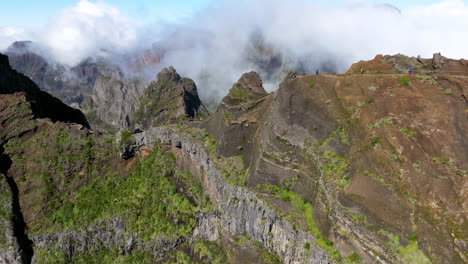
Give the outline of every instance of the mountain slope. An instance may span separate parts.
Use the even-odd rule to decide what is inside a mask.
[[[466,261],[466,205],[467,147],[465,138],[468,130],[466,112],[468,79],[466,70],[459,73],[424,75],[384,74],[363,74],[304,76],[290,74],[275,93],[240,102],[236,97],[239,84],[235,84],[207,125],[207,131],[216,137],[219,153],[228,156],[241,156],[249,172],[244,184],[257,192],[281,197],[286,191],[291,191],[313,205],[317,227],[326,238],[334,241],[335,248],[344,255],[356,252],[371,264],[376,258],[384,262],[429,262],[423,253],[436,263],[461,263]],[[440,66],[449,68],[458,63],[445,58],[446,63]],[[394,243],[393,249],[388,247],[388,243]],[[416,250],[418,245],[423,251]]]
[[[243,238],[237,243],[226,241],[226,249],[195,234],[199,223],[199,216],[211,212],[213,206],[205,196],[197,179],[176,164],[174,156],[157,143],[151,144],[151,153],[143,151],[140,157],[127,160],[120,159],[119,152],[123,142],[117,142],[115,138],[97,133],[79,124],[62,122],[68,120],[51,119],[55,113],[49,111],[50,99],[60,102],[58,110],[65,112],[70,108],[55,98],[37,89],[30,80],[7,67],[7,58],[2,56],[4,64],[0,68],[1,83],[0,106],[0,191],[0,263],[113,263],[117,262],[134,263],[227,263],[232,256],[239,260],[248,258],[257,263],[272,263],[276,258],[247,238]],[[40,118],[34,114],[33,103],[43,110]]]
[[[465,139],[468,130],[466,89],[468,82],[462,62],[445,58],[435,65],[423,59],[421,69],[434,69],[431,73],[416,69],[413,75],[401,74],[398,69],[405,69],[414,59],[400,56],[377,56],[373,61],[356,63],[345,75],[326,74],[305,76],[290,71],[275,93],[267,93],[258,74],[252,72],[244,74],[223,99],[216,112],[200,121],[188,122],[187,118],[203,111],[194,82],[180,77],[173,68],[163,70],[147,91],[136,114],[139,126],[135,133],[122,132],[120,141],[76,125],[52,121],[45,116],[36,119],[25,93],[12,93],[0,96],[1,152],[1,188],[6,191],[1,199],[0,227],[6,235],[0,242],[0,256],[15,263],[98,262],[207,263],[465,263],[467,259],[467,182],[468,146]],[[119,151],[130,144],[134,150],[122,160]]]

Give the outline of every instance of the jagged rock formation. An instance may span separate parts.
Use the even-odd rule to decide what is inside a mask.
[[[27,41],[14,42],[7,50],[5,54],[9,56],[10,63],[13,69],[27,76],[37,84],[41,90],[45,91],[59,98],[67,104],[75,103],[80,104],[83,100],[85,96],[90,90],[90,85],[97,76],[97,69],[89,67],[85,72],[83,67],[77,68],[75,71],[71,70],[68,74],[65,66],[51,64],[46,59],[35,52],[36,47],[33,42]],[[87,81],[81,82],[75,74],[86,75],[90,77]]]
[[[23,75],[18,73],[11,68],[9,64],[8,57],[0,53],[0,95],[19,93],[24,93],[25,98],[31,106],[32,111],[35,117],[43,118],[44,117],[49,118],[55,121],[71,122],[81,124],[84,126],[89,127],[87,120],[81,112],[66,105],[56,98],[47,93],[42,91],[28,78]]]
[[[118,65],[101,58],[95,61],[90,59],[86,60],[74,67],[70,68],[57,64],[52,64],[34,51],[34,43],[28,42],[15,42],[7,51],[12,67],[16,70],[31,78],[41,89],[57,97],[66,103],[82,109],[94,127],[104,129],[113,128],[124,129],[129,127],[129,114],[135,111],[134,106],[139,99],[143,90],[148,84],[142,76],[130,74],[125,75]],[[135,68],[139,65],[136,61]]]
[[[157,81],[152,83],[145,91],[139,104],[137,111],[134,113],[132,123],[137,127],[146,128],[157,125],[182,121],[186,121],[190,119],[197,120],[202,120],[208,116],[208,112],[200,101],[195,83],[190,79],[181,77],[173,67],[162,69],[157,77]]]
[[[90,95],[84,102],[82,106],[86,111],[88,116],[91,117],[94,122],[95,126],[104,126],[108,124],[114,127],[122,129],[128,128],[131,126],[130,119],[130,114],[136,111],[136,103],[139,101],[142,89],[146,84],[146,82],[141,80],[135,79],[131,81],[126,80],[122,73],[114,72],[112,74],[99,76],[95,81]]]

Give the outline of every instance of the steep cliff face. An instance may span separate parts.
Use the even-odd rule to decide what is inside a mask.
[[[139,104],[136,112],[134,113],[132,122],[136,127],[147,128],[167,123],[171,123],[191,120],[202,120],[208,116],[208,112],[199,99],[196,85],[191,79],[183,78],[177,73],[173,67],[162,69],[157,77],[157,81],[152,83],[145,91]]]
[[[18,241],[16,237],[14,225],[15,221],[15,215],[13,209],[13,194],[5,176],[1,173],[0,177],[0,231],[2,234],[0,238],[0,263],[18,263],[22,261],[21,250],[18,244]],[[3,158],[1,162],[5,162]]]
[[[119,129],[128,129],[131,125],[131,114],[135,112],[137,103],[140,99],[143,88],[147,85],[146,82],[138,79],[131,80],[127,80],[118,72],[114,72],[109,75],[101,75],[96,79],[92,88],[92,91],[82,105],[82,107],[86,112],[87,116],[93,121],[95,127],[99,127],[106,128],[106,124]]]
[[[223,237],[233,237],[246,235],[256,241],[261,242],[263,247],[278,255],[283,263],[330,263],[329,257],[323,249],[313,243],[316,239],[314,235],[299,229],[287,220],[268,203],[260,198],[253,192],[240,185],[232,184],[226,176],[224,159],[216,157],[216,152],[209,153],[210,144],[213,144],[202,130],[172,127],[159,127],[148,130],[137,137],[137,142],[143,145],[159,140],[164,144],[171,146],[169,151],[175,154],[179,165],[189,171],[201,181],[204,190],[216,206],[217,212],[203,215],[194,235],[210,241],[218,241]]]

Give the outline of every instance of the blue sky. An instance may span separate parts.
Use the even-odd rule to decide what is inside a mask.
[[[173,20],[177,18],[191,16],[189,15],[209,5],[212,0],[105,0],[101,1],[116,7],[120,10],[121,13],[137,20],[143,20],[143,22],[154,22],[160,20]],[[0,26],[33,27],[40,27],[47,23],[49,19],[57,14],[65,8],[75,6],[79,0],[42,0],[38,1],[26,0],[0,0]],[[90,2],[98,2],[95,0],[90,0]]]
[[[146,23],[152,23],[164,20],[169,20],[176,21],[185,18],[209,5],[215,0],[105,0],[104,2],[117,7],[121,13],[134,19]],[[75,6],[78,0],[15,0],[0,0],[0,27],[7,26],[30,28],[43,27],[49,19],[57,14],[65,8]],[[376,2],[393,4],[403,10],[414,5],[425,5],[441,1],[437,0],[376,0]],[[334,5],[345,5],[353,0],[309,0]],[[93,3],[97,0],[89,0]]]

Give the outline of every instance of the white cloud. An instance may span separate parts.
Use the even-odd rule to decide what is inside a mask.
[[[82,0],[75,6],[64,10],[56,17],[52,19],[37,41],[49,50],[55,60],[72,66],[87,58],[102,54],[103,49],[115,54],[131,52],[143,45],[150,46],[154,42],[165,51],[164,61],[158,67],[174,65],[179,72],[196,80],[199,85],[201,94],[223,96],[233,83],[246,71],[255,70],[260,72],[273,89],[282,69],[299,69],[311,74],[315,69],[345,71],[353,62],[372,58],[377,54],[392,54],[401,53],[413,56],[430,57],[435,51],[452,58],[468,58],[468,29],[468,6],[461,0],[445,0],[435,4],[415,7],[401,12],[389,6],[375,4],[370,0],[344,7],[335,7],[308,0],[217,0],[212,7],[201,11],[185,24],[161,24],[142,27],[120,13],[118,9],[103,2],[94,3]],[[276,55],[285,68],[278,67],[269,73],[252,59],[253,39],[259,40],[274,51],[271,55]],[[17,40],[22,34],[20,30],[0,31],[0,47],[13,39]]]
[[[462,0],[446,0],[436,4],[416,7],[400,13],[398,9],[387,5],[377,5],[372,1],[366,1],[346,7],[333,7],[306,0],[235,0],[219,0],[215,6],[200,13],[191,24],[176,30],[178,34],[168,34],[159,44],[171,47],[164,61],[167,65],[172,64],[184,74],[196,79],[202,89],[201,94],[215,94],[224,95],[234,81],[238,79],[241,73],[251,70],[262,71],[258,66],[253,64],[246,51],[251,45],[251,36],[259,33],[264,41],[278,53],[287,68],[299,69],[312,74],[317,69],[329,69],[344,73],[353,62],[372,58],[377,54],[394,54],[401,53],[413,56],[431,57],[433,53],[440,52],[444,55],[454,58],[468,57],[468,31],[468,7]],[[205,72],[211,72],[212,76],[206,82]],[[270,87],[276,88],[275,79],[272,77]],[[181,47],[177,47],[181,43],[191,43]],[[263,71],[263,77],[268,75]]]
[[[468,49],[466,43],[468,43],[468,6],[461,0],[446,0],[439,3],[427,6],[415,7],[408,11],[408,23],[411,27],[413,46],[409,51],[415,52],[419,50],[427,56],[432,51],[436,52],[439,51],[445,56],[453,58],[468,58]]]
[[[137,44],[138,38],[136,26],[131,20],[120,14],[118,9],[103,2],[92,3],[86,0],[82,0],[75,6],[64,10],[56,17],[49,22],[40,40],[42,44],[49,48],[53,58],[59,62],[69,65],[75,65],[85,58],[95,56],[99,54],[104,50],[117,53],[131,50]]]
[[[24,29],[20,28],[11,27],[7,26],[8,27],[0,27],[0,51],[4,50],[10,46],[13,42],[20,40],[24,40],[28,38],[29,33],[27,33]]]

